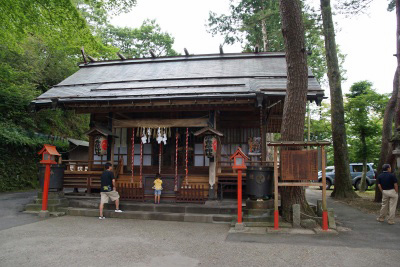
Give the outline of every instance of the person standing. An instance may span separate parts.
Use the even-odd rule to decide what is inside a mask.
[[[116,206],[115,212],[122,212],[119,208],[119,200],[120,196],[116,190],[114,174],[112,171],[113,167],[111,163],[107,163],[106,162],[105,167],[106,170],[102,173],[101,178],[101,188],[100,192],[101,198],[99,208],[100,215],[99,219],[106,219],[103,215],[103,213],[104,203],[108,203],[110,199],[115,202],[115,208]]]
[[[153,188],[155,191],[154,190],[155,200],[155,204],[160,204],[160,200],[161,192],[163,188],[162,187],[162,182],[161,177],[159,173],[156,174],[156,179],[154,180],[154,184]]]
[[[382,167],[383,173],[379,175],[377,179],[377,183],[379,188],[382,193],[382,205],[379,217],[376,219],[380,222],[383,222],[389,210],[388,221],[387,219],[388,224],[392,225],[396,222],[394,222],[398,198],[398,186],[397,179],[394,174],[391,173],[391,166],[388,164],[384,164]]]

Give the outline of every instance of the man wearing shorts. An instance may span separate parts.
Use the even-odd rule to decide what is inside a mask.
[[[99,219],[106,219],[103,215],[103,213],[104,203],[108,203],[110,199],[115,202],[115,206],[116,206],[115,212],[122,212],[119,208],[119,197],[120,197],[117,191],[116,192],[114,173],[113,175],[112,169],[113,167],[111,163],[107,163],[106,162],[105,167],[106,170],[102,173],[101,178],[101,193],[100,191],[101,199],[99,208],[100,212],[100,216]]]

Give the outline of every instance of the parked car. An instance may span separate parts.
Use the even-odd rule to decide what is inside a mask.
[[[361,180],[363,165],[362,163],[351,163],[349,167],[350,167],[350,173],[352,181],[352,185],[354,186],[356,190],[360,189]],[[366,184],[366,189],[370,186],[376,183],[376,175],[372,163],[368,163],[367,165]],[[334,166],[329,166],[325,168],[326,172],[326,188],[329,189],[333,184],[334,186],[335,176],[335,171]],[[318,179],[320,183],[322,180],[322,171],[318,171]]]

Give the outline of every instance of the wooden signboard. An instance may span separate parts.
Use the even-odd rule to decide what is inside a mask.
[[[281,176],[282,180],[318,180],[318,150],[281,150]]]

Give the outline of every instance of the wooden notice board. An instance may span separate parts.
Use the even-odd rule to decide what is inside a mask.
[[[318,180],[318,150],[281,150],[281,176],[282,180]]]

